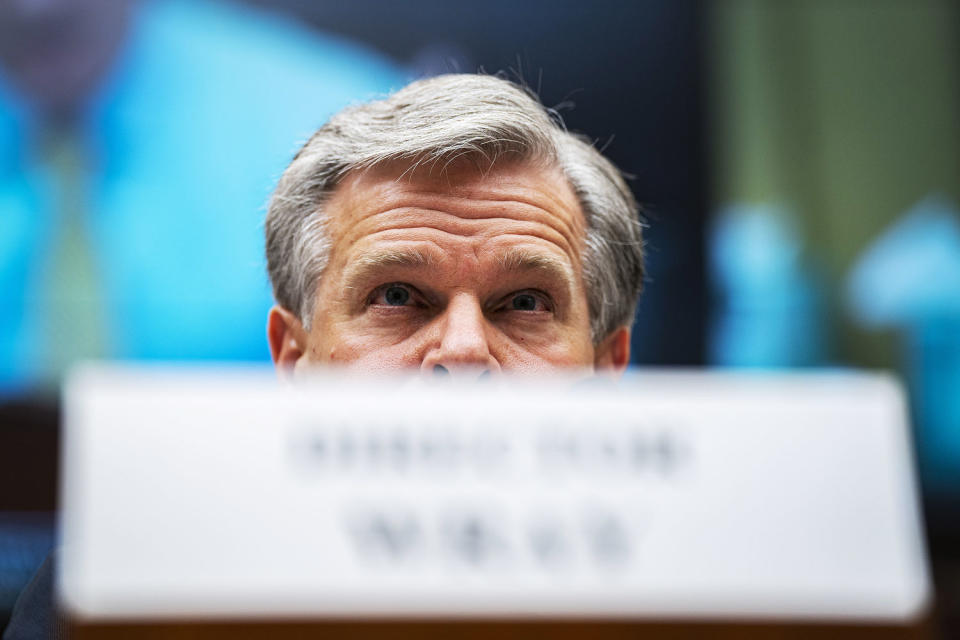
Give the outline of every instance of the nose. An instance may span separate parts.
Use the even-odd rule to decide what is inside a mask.
[[[455,379],[474,380],[500,372],[500,366],[490,349],[489,334],[490,328],[479,301],[471,295],[464,294],[453,297],[444,311],[436,320],[437,333],[434,341],[421,363],[421,372],[426,375],[451,377]]]

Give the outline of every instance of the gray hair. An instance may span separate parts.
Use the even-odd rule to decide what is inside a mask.
[[[269,203],[265,226],[268,270],[277,304],[297,314],[306,327],[310,325],[317,285],[327,265],[331,249],[324,206],[341,180],[349,173],[397,161],[407,161],[413,167],[438,163],[448,164],[461,157],[473,157],[493,164],[500,157],[551,163],[563,172],[578,198],[587,227],[582,265],[594,344],[598,344],[620,326],[630,326],[643,282],[643,245],[637,205],[619,170],[586,140],[565,130],[558,116],[520,86],[495,76],[461,74],[440,76],[414,82],[385,99],[347,108],[335,115],[307,141],[284,172]]]

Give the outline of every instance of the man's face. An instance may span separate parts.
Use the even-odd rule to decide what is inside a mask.
[[[573,191],[558,170],[516,163],[497,164],[488,172],[480,172],[472,163],[462,162],[443,170],[424,168],[404,174],[406,167],[388,167],[348,176],[327,205],[332,250],[326,271],[318,284],[311,328],[305,331],[292,314],[276,307],[271,314],[269,333],[275,362],[299,370],[316,364],[337,364],[368,372],[415,369],[427,373],[472,378],[488,372],[542,373],[564,368],[593,369],[596,365],[620,368],[626,365],[628,337],[625,328],[595,349],[591,339],[588,308],[582,273],[582,257],[585,232],[583,215]]]

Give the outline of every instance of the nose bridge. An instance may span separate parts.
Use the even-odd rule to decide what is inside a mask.
[[[434,347],[423,362],[423,369],[429,373],[441,371],[460,373],[473,371],[481,373],[498,369],[496,361],[491,353],[488,335],[488,324],[480,302],[474,295],[463,293],[452,297],[440,319],[439,328],[440,334]]]
[[[448,358],[461,359],[466,362],[478,359],[486,359],[489,355],[486,332],[486,322],[481,305],[476,298],[468,294],[460,294],[453,297],[447,307],[441,345]]]

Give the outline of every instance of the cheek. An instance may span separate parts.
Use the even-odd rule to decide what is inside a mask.
[[[419,369],[422,359],[415,352],[394,348],[369,351],[363,354],[358,354],[354,357],[336,361],[343,365],[347,369],[363,373],[377,374],[382,373],[408,371],[415,371]]]
[[[387,344],[378,336],[354,336],[331,341],[323,353],[318,353],[318,362],[340,365],[356,371],[374,373],[412,369],[418,368],[422,360],[422,349],[408,340],[397,344]]]
[[[578,334],[568,335],[561,332],[546,339],[540,336],[512,336],[500,342],[493,354],[503,369],[528,373],[547,373],[554,370],[572,368],[588,367],[593,365],[594,350],[591,341]]]

